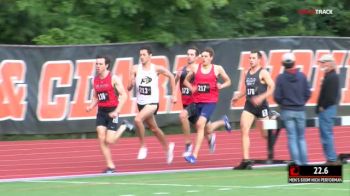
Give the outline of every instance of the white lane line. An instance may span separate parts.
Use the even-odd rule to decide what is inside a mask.
[[[196,193],[201,191],[198,190],[188,190],[185,192],[192,193]]]
[[[309,185],[311,184],[309,183],[292,183],[294,184],[289,184],[273,185],[268,185],[256,186],[256,188],[267,188],[282,187],[296,186]]]
[[[208,188],[229,189],[257,189],[278,188],[299,190],[320,190],[331,191],[329,190],[336,191],[349,191],[350,189],[348,188],[333,188],[325,187],[319,188],[310,186],[308,187],[297,187],[295,186],[311,185],[318,184],[316,183],[287,184],[273,185],[249,186],[239,186],[229,185],[225,186],[219,185],[215,185],[185,184],[175,184],[147,183],[117,182],[98,182],[76,181],[51,181],[47,180],[49,181],[27,181],[25,182],[34,183],[52,183],[73,184],[81,184],[102,185],[126,185],[131,186],[129,185],[140,186],[158,186],[179,187],[201,187]],[[343,180],[343,182],[350,182],[350,180]]]
[[[169,173],[186,172],[207,171],[228,170],[232,171],[232,167],[214,167],[212,168],[206,168],[184,169],[165,170],[153,171],[146,171],[124,172],[119,172],[112,174],[109,175],[113,176],[122,176],[133,175],[154,174],[162,174]],[[0,183],[5,182],[21,182],[25,181],[42,180],[55,180],[64,179],[85,178],[91,178],[95,177],[106,176],[106,174],[97,173],[95,174],[86,174],[72,175],[52,176],[40,177],[20,178],[0,179]],[[286,166],[286,164],[275,164],[271,165],[263,165],[253,166],[253,168],[266,168],[279,167]],[[310,162],[310,164],[317,164],[322,163],[324,162]],[[347,163],[350,163],[350,160],[347,160]]]
[[[220,188],[217,190],[222,191],[228,191],[233,189],[231,188]]]
[[[112,176],[125,176],[134,175],[155,174],[164,174],[168,173],[187,172],[207,171],[228,170],[232,170],[232,167],[216,167],[214,168],[205,168],[185,169],[164,170],[155,171],[151,170],[152,171],[144,171],[124,172],[119,172],[111,174],[109,175]],[[0,179],[0,183],[3,182],[21,182],[25,181],[44,180],[55,180],[64,179],[85,178],[92,178],[97,177],[106,176],[106,174],[98,173],[94,174],[87,174],[71,175],[53,176],[39,177],[19,178],[4,179]]]
[[[156,195],[168,195],[170,193],[166,192],[159,192],[155,193],[152,194]]]

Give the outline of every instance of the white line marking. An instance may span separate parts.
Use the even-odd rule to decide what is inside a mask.
[[[185,192],[192,193],[201,192],[198,190],[189,190]]]
[[[205,185],[200,185],[178,184],[158,184],[136,183],[126,183],[118,182],[120,183],[106,182],[99,182],[77,181],[54,181],[57,179],[70,179],[86,177],[88,178],[106,176],[105,174],[88,174],[86,175],[76,175],[62,176],[42,177],[28,178],[6,179],[0,180],[0,182],[23,182],[46,183],[55,183],[78,184],[106,185],[129,185],[152,186],[160,186],[183,187],[206,187],[226,189],[230,188],[233,189],[257,189],[278,188],[300,190],[314,190],[337,191],[345,191],[349,192],[350,189],[338,188],[321,188],[313,187],[315,188],[307,187],[296,187],[294,186],[308,185],[312,184],[290,184],[272,185],[250,186],[235,186]],[[166,173],[185,172],[204,171],[227,170],[232,170],[232,167],[220,167],[216,168],[205,168],[189,169],[167,170],[154,171],[132,172],[124,172],[112,174],[114,176],[136,175],[145,174],[159,174]],[[285,164],[281,164],[279,165],[270,165],[254,166],[254,168],[264,168],[285,166]],[[350,180],[343,180],[343,182],[350,182]],[[350,160],[346,161],[350,163]]]
[[[109,175],[112,176],[119,176],[130,175],[151,174],[156,174],[171,173],[184,172],[205,171],[227,170],[232,170],[232,167],[216,167],[214,168],[207,168],[185,169],[163,170],[156,171],[152,171],[130,172],[119,172],[111,174]],[[106,174],[97,173],[95,174],[90,174],[72,175],[54,176],[40,177],[22,178],[0,179],[0,183],[3,182],[13,182],[39,180],[52,180],[82,178],[88,178],[106,176]],[[253,168],[266,168],[279,167],[286,166],[286,164],[274,164],[270,165],[261,165],[253,166]],[[312,162],[309,164],[317,164],[322,163],[324,162]],[[350,159],[346,162],[350,163]]]
[[[71,181],[28,181],[26,182],[39,183],[52,183],[73,184],[81,184],[102,185],[126,185],[131,186],[129,185],[142,186],[159,186],[180,187],[201,187],[210,188],[231,189],[257,189],[278,188],[291,189],[298,190],[296,189],[305,190],[315,190],[336,191],[349,191],[350,189],[338,188],[330,188],[326,187],[322,188],[312,187],[294,187],[296,186],[309,185],[313,185],[318,183],[314,183],[306,184],[308,183],[294,184],[289,184],[273,185],[251,186],[239,186],[229,185],[225,186],[219,185],[213,185],[183,184],[171,184],[149,183],[144,183],[112,182],[93,182]],[[350,180],[343,180],[343,182],[350,182]]]
[[[206,171],[227,170],[232,170],[232,167],[218,167],[216,168],[207,168],[187,169],[182,169],[168,170],[150,171],[130,172],[119,172],[111,174],[108,175],[110,176],[120,176],[131,175],[152,174],[161,174],[170,173],[185,172]],[[95,174],[89,174],[75,175],[55,176],[42,177],[22,178],[2,179],[0,179],[0,183],[3,182],[18,182],[38,180],[51,180],[68,179],[81,178],[85,178],[100,177],[107,176],[107,174],[97,173]]]
[[[231,188],[220,188],[217,190],[222,191],[228,191],[233,189]]]
[[[160,192],[156,193],[152,193],[155,195],[166,195],[170,193],[167,192]]]
[[[256,188],[269,188],[280,187],[295,186],[308,185],[308,183],[296,183],[294,184],[288,184],[274,185],[270,185],[256,186]]]

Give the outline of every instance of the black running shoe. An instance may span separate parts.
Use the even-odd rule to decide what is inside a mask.
[[[251,170],[253,165],[253,162],[250,160],[242,160],[240,164],[236,167],[233,168],[233,170]]]
[[[116,172],[115,168],[107,168],[101,173],[111,174]]]

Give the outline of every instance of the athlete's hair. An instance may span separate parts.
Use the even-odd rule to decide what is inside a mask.
[[[194,46],[190,46],[188,49],[188,50],[192,49],[190,50],[195,50],[195,55],[198,56],[199,55],[199,51],[198,47]]]
[[[146,45],[147,46],[141,46],[139,50],[139,51],[143,50],[147,50],[148,54],[152,55],[150,54],[152,54],[152,50],[150,46]]]
[[[110,64],[111,61],[109,57],[104,55],[97,55],[96,58],[97,59],[103,58],[105,60],[105,64],[108,65],[108,69],[111,67]]]
[[[213,49],[214,48],[208,47],[207,47],[202,51],[204,52],[208,52],[211,57],[214,57],[215,53]]]
[[[252,50],[251,53],[252,54],[256,53],[259,59],[263,58],[262,57],[262,53],[258,50]]]

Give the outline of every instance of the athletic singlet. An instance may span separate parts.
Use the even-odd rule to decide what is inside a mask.
[[[112,85],[112,77],[110,71],[106,77],[102,79],[97,76],[94,79],[94,89],[96,93],[98,100],[98,106],[101,107],[114,107],[118,106],[118,96],[116,95],[116,91],[114,87]]]
[[[194,94],[193,92],[194,102],[197,103],[216,103],[218,100],[218,96],[219,94],[217,86],[217,79],[214,70],[214,65],[212,65],[212,67],[209,73],[207,74],[203,74],[202,71],[202,64],[199,64],[198,69],[195,75],[193,84],[196,86],[197,90]]]
[[[158,79],[158,75],[155,69],[155,65],[151,63],[150,70],[144,70],[142,64],[139,64],[138,66],[136,78],[136,85],[137,103],[141,105],[144,105],[154,103],[159,103],[159,96]]]
[[[251,97],[259,95],[266,92],[267,90],[267,84],[265,84],[261,83],[260,78],[259,76],[262,69],[261,67],[256,73],[252,74],[250,74],[250,68],[246,76],[245,82],[246,88],[246,94],[247,100],[250,100]]]
[[[186,69],[186,66],[183,67],[180,77],[180,84],[182,103],[184,105],[189,105],[194,102],[190,89],[183,84],[188,72]],[[193,79],[192,78],[190,82],[193,83]]]

